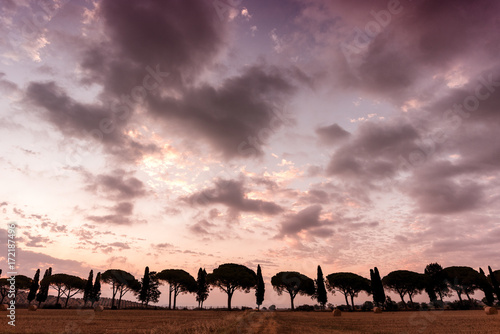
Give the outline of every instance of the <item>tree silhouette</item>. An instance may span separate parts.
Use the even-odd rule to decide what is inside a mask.
[[[16,275],[15,278],[15,294],[17,297],[19,289],[20,290],[29,290],[32,284],[32,279],[24,275]]]
[[[210,285],[218,287],[228,295],[228,310],[231,310],[231,302],[233,294],[236,290],[241,290],[247,293],[257,285],[257,278],[254,271],[242,265],[231,263],[219,265],[219,268],[214,269],[212,273],[207,275],[207,280]]]
[[[385,298],[385,293],[381,278],[377,267],[376,267],[372,270],[370,270],[371,290],[373,294],[373,299],[376,306],[382,306],[385,302],[386,296]]]
[[[481,278],[480,277],[481,282],[481,286],[483,291],[485,295],[486,303],[487,305],[491,306],[494,304],[494,300],[493,291],[492,287],[488,281],[486,276],[482,268],[480,268],[480,272]]]
[[[488,266],[489,276],[491,282],[496,296],[497,296],[497,300],[500,304],[500,286],[498,281],[495,276],[495,275],[490,266]]]
[[[158,273],[156,276],[157,279],[165,281],[169,283],[169,309],[171,309],[171,298],[172,292],[174,296],[173,307],[176,310],[176,299],[179,293],[185,293],[189,292],[191,293],[195,293],[197,289],[197,285],[195,280],[190,274],[183,270],[179,269],[167,269]]]
[[[140,288],[140,284],[135,277],[131,274],[125,271],[118,269],[109,269],[104,272],[101,276],[101,281],[112,285],[112,308],[115,308],[115,302],[117,293],[119,297],[118,306],[116,307],[120,309],[122,297],[129,291],[138,292]]]
[[[86,305],[90,298],[91,294],[93,290],[93,271],[92,269],[89,273],[88,279],[87,279],[84,291],[83,299],[84,301],[84,306]]]
[[[423,273],[427,276],[427,284],[425,289],[429,296],[431,302],[437,299],[436,294],[440,297],[441,304],[443,302],[443,298],[449,295],[450,290],[447,283],[446,279],[445,274],[441,265],[437,263],[432,263],[427,265]]]
[[[71,275],[61,273],[59,274],[55,274],[47,278],[52,286],[56,289],[58,293],[57,297],[56,304],[59,304],[60,296],[66,296],[65,307],[67,306],[69,299],[78,293],[83,291],[85,289],[86,281],[79,277]]]
[[[317,269],[316,288],[316,292],[315,296],[322,309],[324,309],[325,305],[327,302],[327,292],[325,286],[324,279],[321,267],[318,265]]]
[[[390,273],[382,279],[383,285],[394,292],[398,293],[403,303],[406,308],[406,303],[403,296],[408,295],[411,303],[413,306],[413,296],[421,292],[425,287],[426,283],[425,279],[425,275],[410,271],[404,270],[398,270]]]
[[[263,279],[260,265],[258,265],[257,270],[257,282],[255,296],[256,294],[256,303],[258,307],[259,311],[264,300],[265,290],[265,284]]]
[[[203,308],[203,302],[207,299],[208,295],[208,284],[206,278],[207,278],[207,274],[205,270],[206,269],[199,268],[197,279],[197,284],[196,299],[198,302],[198,306],[199,308]]]
[[[141,284],[140,286],[138,299],[142,302],[143,305],[147,307],[150,301],[155,303],[158,302],[160,294],[159,288],[159,283],[156,277],[156,272],[150,272],[148,267],[146,267],[144,275],[141,280]]]
[[[462,302],[462,293],[466,295],[469,301],[471,300],[470,295],[473,295],[475,290],[481,288],[481,278],[479,273],[472,268],[463,266],[451,266],[453,267],[448,267],[443,270],[445,276],[451,289],[455,290],[459,298],[460,302]]]
[[[346,304],[349,308],[348,295],[351,299],[351,309],[354,310],[354,298],[358,296],[359,292],[364,291],[370,294],[370,280],[356,274],[348,272],[332,273],[326,277],[328,289],[333,293],[336,290],[344,294]]]
[[[48,296],[49,286],[50,286],[50,282],[48,278],[52,275],[52,269],[50,266],[49,269],[46,269],[42,281],[40,281],[40,287],[38,292],[36,296],[36,301],[38,301],[38,308],[42,302],[45,302]]]
[[[1,297],[0,304],[3,303],[4,300],[7,296],[9,292],[10,283],[7,280],[7,278],[0,278],[0,295]]]
[[[101,274],[99,271],[98,274],[96,276],[95,280],[91,293],[89,297],[89,301],[91,302],[91,306],[93,307],[94,303],[99,301],[100,300],[101,290]]]
[[[40,269],[37,269],[37,270],[31,284],[29,293],[27,298],[29,302],[30,305],[35,298],[39,287],[39,283]]]
[[[280,295],[285,291],[289,293],[291,301],[291,309],[294,310],[294,300],[297,294],[303,295],[314,296],[315,290],[314,281],[310,278],[300,273],[296,272],[280,272],[271,278],[271,283],[275,291]]]

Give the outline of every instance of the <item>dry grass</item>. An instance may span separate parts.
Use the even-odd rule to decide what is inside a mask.
[[[332,312],[261,312],[247,311],[243,312],[205,311],[127,310],[112,311],[108,310],[97,314],[92,310],[49,310],[41,309],[31,313],[24,309],[16,311],[16,325],[15,329],[7,325],[6,312],[0,314],[3,318],[0,324],[0,333],[69,333],[73,334],[102,333],[170,333],[175,334],[234,333],[263,333],[267,334],[292,333],[500,333],[500,315],[488,316],[482,311],[401,312],[376,314],[371,312],[357,313],[343,312],[341,317],[333,317]]]

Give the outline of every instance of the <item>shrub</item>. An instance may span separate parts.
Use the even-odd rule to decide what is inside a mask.
[[[374,306],[373,302],[369,301],[365,301],[362,306],[361,309],[363,311],[370,311],[372,310]]]
[[[301,311],[314,311],[314,306],[309,305],[305,304],[303,305],[301,305],[296,308],[296,310]]]
[[[389,297],[386,298],[386,303],[385,307],[386,311],[396,311],[398,310],[398,306],[396,302],[392,301],[393,300]]]

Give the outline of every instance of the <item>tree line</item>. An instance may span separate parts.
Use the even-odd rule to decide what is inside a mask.
[[[169,309],[176,309],[177,296],[182,293],[194,293],[200,309],[209,295],[210,287],[215,287],[227,294],[227,309],[232,309],[231,303],[234,292],[241,291],[248,293],[254,288],[257,308],[264,302],[265,286],[260,265],[256,272],[242,264],[226,263],[214,269],[212,273],[207,273],[204,268],[199,268],[196,279],[183,269],[166,269],[159,272],[151,271],[146,266],[143,277],[139,281],[131,274],[121,269],[110,269],[96,275],[94,280],[92,269],[86,280],[76,276],[62,273],[52,274],[52,267],[46,270],[41,280],[39,268],[32,279],[23,275],[16,275],[16,290],[28,291],[27,298],[30,304],[35,300],[40,305],[47,300],[50,286],[56,291],[56,306],[62,299],[66,308],[69,299],[79,293],[83,293],[84,307],[88,304],[92,306],[100,300],[102,283],[110,285],[112,290],[112,308],[120,309],[122,298],[129,292],[135,295],[144,307],[158,302],[160,296],[159,285],[165,283],[169,285]],[[500,270],[494,271],[488,265],[488,276],[481,268],[477,271],[470,267],[456,266],[444,268],[436,262],[426,266],[423,274],[406,270],[394,270],[382,278],[377,268],[370,269],[370,279],[348,272],[339,272],[330,274],[324,277],[321,267],[317,266],[317,276],[314,280],[299,272],[289,271],[278,272],[271,279],[271,285],[278,294],[289,293],[291,309],[295,309],[294,300],[297,295],[311,296],[323,309],[328,301],[327,291],[332,293],[339,292],[344,295],[347,307],[354,310],[354,300],[361,291],[371,295],[376,306],[383,307],[391,301],[384,292],[391,291],[399,295],[404,306],[413,305],[413,297],[425,291],[431,302],[443,305],[443,297],[451,297],[454,291],[462,303],[464,295],[469,301],[476,290],[481,290],[485,296],[483,300],[486,305],[500,304]],[[4,278],[0,278],[0,304],[7,295],[10,283]]]

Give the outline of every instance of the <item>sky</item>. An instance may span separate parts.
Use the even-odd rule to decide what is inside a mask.
[[[265,305],[288,305],[288,299],[273,292],[269,280],[278,271],[298,271],[315,279],[318,264],[325,274],[348,271],[369,277],[369,269],[377,266],[382,276],[400,268],[420,272],[430,263],[499,269],[500,126],[500,3],[493,1],[431,1],[221,0],[159,1],[65,0],[25,1],[0,1],[0,196],[1,238],[6,241],[7,223],[17,223],[17,265],[19,273],[31,276],[37,268],[87,277],[90,268],[95,272],[113,268],[125,270],[140,278],[146,265],[153,271],[180,267],[195,276],[200,266],[210,272],[222,263],[242,263],[255,271],[260,263],[267,286]],[[252,305],[255,295],[236,293],[232,305]],[[225,296],[214,290],[205,305],[224,306]],[[196,305],[193,295],[179,297],[178,305]],[[6,254],[0,254],[1,267],[6,273]],[[312,299],[300,296],[299,303],[313,303]],[[339,292],[329,300],[343,302]],[[167,303],[166,287],[159,303]]]

